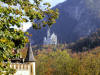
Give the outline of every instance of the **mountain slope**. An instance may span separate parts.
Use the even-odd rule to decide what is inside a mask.
[[[86,37],[84,37],[78,40],[77,41],[70,44],[68,44],[67,48],[72,49],[74,51],[80,52],[85,51],[91,50],[99,46],[100,46],[100,29],[98,30],[96,31],[98,32],[93,33],[90,35]]]
[[[51,31],[56,33],[57,34],[59,43],[64,43],[68,42],[67,43],[75,41],[81,37],[86,36],[95,31],[96,31],[96,29],[100,27],[100,19],[97,14],[97,10],[93,10],[93,8],[89,9],[91,8],[88,7],[92,5],[90,4],[85,0],[67,0],[67,1],[56,6],[55,8],[58,8],[60,13],[59,20],[58,18],[57,23],[52,26]],[[28,32],[33,34],[32,39],[33,41],[34,39],[34,43],[37,44],[41,44],[43,40],[43,37],[46,36],[46,28],[37,31],[32,29],[31,27],[28,31]]]

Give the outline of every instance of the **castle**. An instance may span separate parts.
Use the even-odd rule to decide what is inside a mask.
[[[44,37],[44,39],[43,44],[46,45],[52,44],[56,45],[57,43],[57,35],[54,34],[56,33],[50,34],[50,29],[48,29],[47,33],[47,37]]]
[[[32,49],[31,44],[29,44],[26,57],[25,59],[26,60],[22,62],[24,63],[20,62],[16,61],[18,60],[12,60],[15,62],[11,62],[10,67],[16,70],[16,73],[13,75],[35,75],[35,61],[36,61],[34,57]]]

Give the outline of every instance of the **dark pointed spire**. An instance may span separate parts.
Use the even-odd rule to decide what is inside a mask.
[[[31,45],[31,43],[29,43],[27,53],[25,60],[25,62],[35,62],[36,61],[34,57]]]

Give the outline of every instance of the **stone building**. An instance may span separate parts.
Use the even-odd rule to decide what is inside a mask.
[[[43,44],[46,45],[52,44],[56,45],[57,43],[57,35],[55,35],[55,33],[50,34],[50,29],[48,29],[47,33],[47,37],[44,37],[44,39]]]
[[[11,63],[10,66],[11,68],[16,69],[16,73],[13,75],[35,75],[35,61],[36,61],[34,57],[32,49],[31,44],[29,44],[26,57],[24,62],[24,59],[23,62],[19,62],[16,60],[12,60],[15,61]]]

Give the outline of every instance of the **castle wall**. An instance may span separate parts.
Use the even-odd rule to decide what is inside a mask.
[[[35,62],[30,62],[32,63],[11,63],[10,66],[11,68],[16,69],[16,73],[13,75],[35,75]]]
[[[33,64],[33,75],[37,74],[34,72],[36,72],[35,69],[35,62],[31,63]]]

